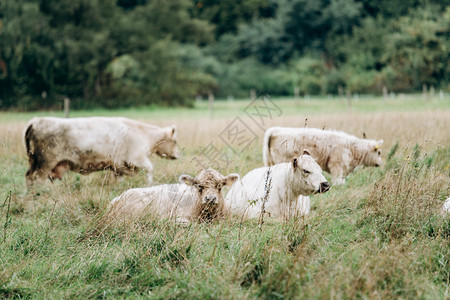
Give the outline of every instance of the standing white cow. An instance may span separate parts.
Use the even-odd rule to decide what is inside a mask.
[[[130,174],[140,168],[147,170],[149,183],[151,183],[153,166],[148,156],[153,153],[166,158],[176,159],[179,155],[176,143],[177,132],[175,126],[165,127],[159,127],[121,117],[104,117],[72,118],[68,119],[48,117],[30,119],[24,131],[24,142],[29,161],[30,167],[26,174],[27,187],[33,185],[36,179],[40,180],[61,178],[66,171],[70,170],[84,174],[107,169],[113,170],[116,175]]]
[[[382,162],[380,149],[383,143],[383,139],[378,141],[366,139],[361,139],[343,132],[317,129],[313,128],[299,128],[273,127],[266,130],[263,145],[263,158],[265,166],[270,166],[277,163],[290,161],[294,157],[306,152],[314,158],[323,170],[331,174],[332,179],[332,183],[336,185],[345,183],[345,177],[350,173],[358,166],[381,166]]]
[[[322,193],[328,191],[330,186],[323,175],[320,167],[310,155],[303,155],[297,158],[293,158],[290,163],[282,163],[269,167],[258,168],[251,171],[233,185],[227,195],[225,201],[225,208],[231,211],[231,213],[249,218],[257,218],[263,213],[275,217],[288,218],[307,213],[306,209],[303,204],[303,198],[299,195],[310,195],[316,193]]]
[[[230,186],[239,178],[239,174],[231,174],[224,176],[212,169],[203,170],[194,178],[188,175],[181,175],[179,179],[180,184],[168,184],[155,186],[144,188],[137,188],[131,189],[125,192],[111,201],[106,216],[111,221],[121,221],[133,219],[138,219],[148,215],[158,217],[164,219],[172,219],[183,223],[196,221],[201,222],[210,222],[222,216],[223,212],[223,197],[221,191],[224,186]]]

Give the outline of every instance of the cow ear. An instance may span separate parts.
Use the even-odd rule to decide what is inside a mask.
[[[294,157],[296,158],[293,158],[292,162],[294,169],[298,167],[298,158]]]
[[[176,138],[177,130],[176,125],[173,125],[169,127],[170,129],[170,137],[175,138]]]
[[[383,142],[385,141],[381,140],[378,140],[380,141],[376,141],[376,143],[374,147],[374,150],[378,150],[378,149],[382,148]]]
[[[232,173],[230,174],[223,179],[223,184],[227,186],[231,186],[235,181],[239,180],[240,176],[238,175],[240,174]]]
[[[186,174],[182,174],[179,178],[179,182],[182,183],[187,184],[185,185],[193,186],[195,183],[195,179],[191,176]]]

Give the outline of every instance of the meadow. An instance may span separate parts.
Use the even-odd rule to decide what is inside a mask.
[[[166,220],[134,223],[127,226],[105,226],[102,216],[110,200],[131,187],[147,186],[145,172],[117,179],[105,171],[85,176],[68,172],[61,181],[40,185],[34,193],[26,193],[24,176],[28,165],[21,134],[27,121],[34,116],[63,116],[63,112],[0,112],[0,298],[25,298],[30,299],[59,298],[242,299],[351,299],[355,298],[388,299],[450,299],[450,218],[439,212],[444,201],[450,194],[450,99],[435,97],[425,101],[419,96],[405,95],[392,99],[365,96],[353,101],[350,109],[345,99],[272,99],[275,109],[268,111],[256,100],[216,101],[212,118],[206,102],[196,103],[195,108],[171,108],[149,107],[121,110],[72,111],[70,116],[123,116],[159,125],[177,124],[181,159],[170,161],[153,156],[155,184],[177,182],[178,176],[184,173],[195,175],[203,165],[217,168],[224,175],[233,172],[243,175],[262,164],[262,138],[265,128],[276,125],[298,127],[302,126],[341,130],[357,136],[384,140],[382,157],[385,163],[381,168],[359,168],[349,176],[345,185],[334,187],[327,193],[312,196],[311,215],[286,221],[267,219],[260,227],[256,220],[244,221],[237,217],[230,217],[212,224],[192,224],[184,226]],[[233,125],[239,124],[248,131],[243,143],[232,141],[227,134]],[[220,154],[211,160],[211,148]],[[254,115],[255,107],[259,108],[260,116]]]

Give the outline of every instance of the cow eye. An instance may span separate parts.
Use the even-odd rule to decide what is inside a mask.
[[[197,185],[197,187],[200,193],[203,191],[204,187],[205,186],[199,185]]]
[[[381,151],[378,151],[378,155],[382,154],[381,153]]]
[[[310,174],[311,172],[305,169],[303,169],[303,172],[306,174]]]

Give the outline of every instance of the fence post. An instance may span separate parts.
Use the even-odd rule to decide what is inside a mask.
[[[255,89],[251,89],[250,92],[250,99],[251,101],[256,100],[256,91]]]
[[[350,90],[347,90],[347,100],[348,110],[351,110],[352,103],[351,100],[351,94]]]
[[[209,92],[208,96],[209,112],[210,118],[214,117],[213,116],[214,106],[213,108],[214,104],[214,94],[211,92]]]
[[[423,84],[423,100],[426,101],[427,99],[427,85],[425,84]]]
[[[69,118],[70,108],[70,99],[66,97],[64,99],[64,114],[65,118]]]
[[[382,91],[384,100],[387,101],[388,99],[388,91],[386,86],[384,85],[383,84]]]
[[[297,86],[295,86],[294,89],[294,98],[296,101],[299,100],[300,90],[301,89]]]
[[[344,94],[344,90],[342,86],[340,84],[338,87],[338,94],[339,98],[342,98]]]

